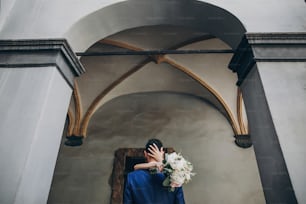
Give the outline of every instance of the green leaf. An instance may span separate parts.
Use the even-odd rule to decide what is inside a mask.
[[[174,192],[175,191],[175,187],[169,187],[169,189],[167,189],[171,192]]]
[[[168,177],[166,177],[162,184],[164,185],[162,186],[167,186],[165,187],[170,186],[170,178]]]

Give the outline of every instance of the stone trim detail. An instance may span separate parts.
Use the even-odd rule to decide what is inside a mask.
[[[72,87],[74,86],[74,77],[79,76],[85,72],[85,70],[70,46],[69,45],[66,39],[29,39],[27,40],[0,40],[0,68],[11,68],[46,67],[55,66],[66,80],[68,84]]]
[[[229,64],[229,67],[232,71],[237,73],[238,77],[237,85],[240,86],[243,81],[256,62],[276,62],[301,61],[306,62],[306,33],[246,33],[239,45],[236,51]]]
[[[82,136],[70,135],[72,136],[66,136],[66,140],[64,144],[67,146],[80,146],[84,143],[83,142],[84,137]]]
[[[252,143],[251,138],[249,134],[239,134],[241,135],[237,135],[233,136],[235,137],[235,144],[240,147],[243,148],[248,148],[252,146]]]
[[[234,72],[236,72],[238,77],[238,81],[236,83],[239,87],[243,81],[254,65],[255,63],[254,55],[253,54],[252,49],[246,37],[247,36],[244,36],[239,45],[229,64],[229,69],[230,69]]]

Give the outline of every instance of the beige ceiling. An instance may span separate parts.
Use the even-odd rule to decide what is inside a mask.
[[[87,72],[76,80],[77,85],[75,90],[74,99],[71,104],[70,109],[70,117],[73,118],[70,127],[70,134],[86,136],[87,127],[92,115],[105,103],[119,96],[135,93],[163,91],[195,95],[209,102],[225,115],[236,133],[243,132],[246,124],[241,124],[240,118],[244,108],[238,108],[237,103],[241,103],[237,99],[236,75],[229,70],[227,66],[232,56],[229,52],[221,54],[186,54],[150,56],[137,55],[89,56],[85,56],[81,57],[81,61]],[[158,26],[140,27],[124,31],[100,40],[93,45],[86,51],[87,53],[96,52],[125,51],[138,50],[161,50],[174,49],[190,50],[213,49],[222,50],[231,48],[222,41],[206,33],[204,33],[184,27],[178,27],[162,25]]]

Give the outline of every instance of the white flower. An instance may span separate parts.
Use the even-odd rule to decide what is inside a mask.
[[[193,165],[188,161],[179,153],[173,152],[174,153],[166,154],[166,155],[163,172],[168,176],[165,180],[164,185],[169,186],[170,186],[172,191],[174,187],[179,187],[186,183],[187,183],[191,180],[191,176],[192,176],[196,175],[192,172],[193,168]]]

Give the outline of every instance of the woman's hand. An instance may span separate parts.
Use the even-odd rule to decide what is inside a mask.
[[[153,143],[153,145],[150,145],[148,155],[155,159],[158,162],[162,163],[164,159],[164,151],[162,146],[160,151],[155,143],[154,145]]]

